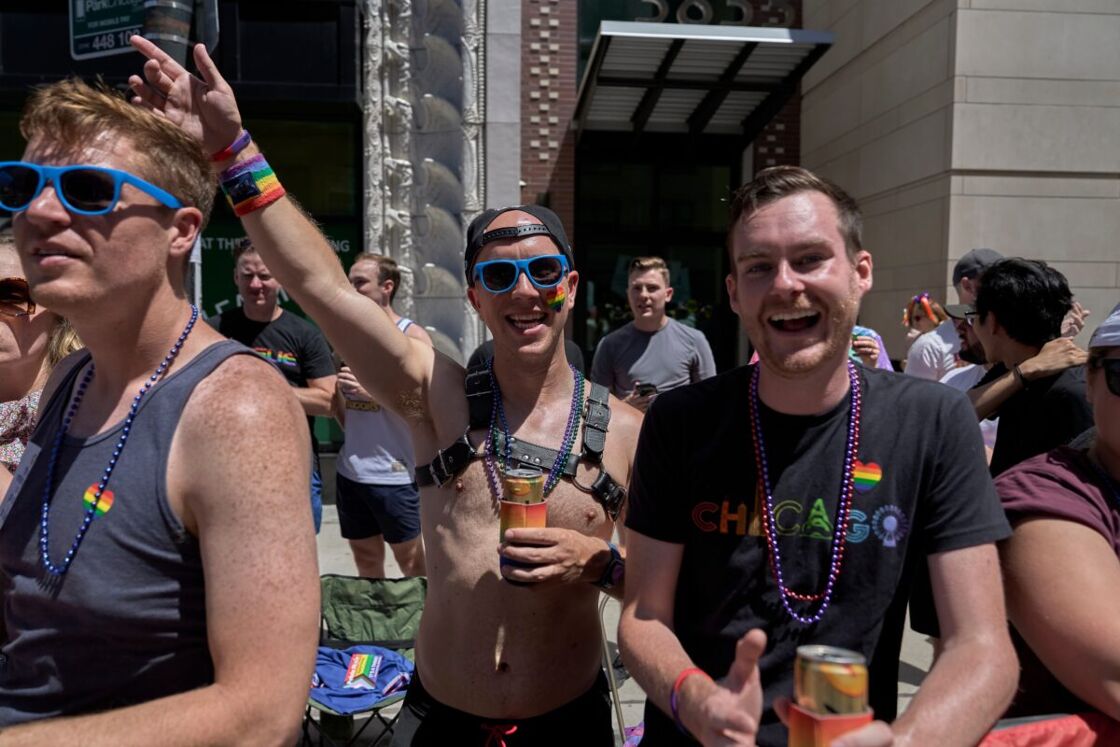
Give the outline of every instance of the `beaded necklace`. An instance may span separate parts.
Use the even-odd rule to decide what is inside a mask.
[[[70,547],[60,564],[52,563],[49,554],[49,518],[55,467],[62,443],[75,416],[87,389],[94,376],[95,368],[92,363],[79,385],[53,444],[47,465],[41,514],[40,553],[43,566],[51,576],[60,577],[67,572],[93,520],[117,462],[123,451],[142,399],[155,383],[160,379],[177,355],[192,330],[199,315],[199,308],[192,306],[192,314],[184,330],[163,360],[144,384],[134,399],[123,425],[121,434],[107,465],[98,483],[96,492]]]
[[[824,590],[814,594],[805,594],[793,591],[785,585],[783,566],[777,536],[773,497],[760,414],[760,401],[758,393],[760,366],[756,366],[752,374],[749,400],[752,435],[759,485],[764,492],[766,504],[763,521],[769,561],[784,608],[792,618],[802,625],[810,625],[821,621],[830,603],[832,595],[841,572],[854,488],[853,471],[859,448],[862,392],[856,367],[849,359],[850,401],[846,446],[840,492],[834,531],[831,543],[829,573]],[[820,602],[814,615],[802,615],[793,609],[790,599],[802,602]]]
[[[511,435],[504,409],[500,388],[493,371],[493,357],[488,361],[488,371],[493,395],[489,437],[489,447],[484,456],[484,463],[492,496],[496,502],[501,499],[502,493],[498,463],[499,449],[498,443],[499,425],[505,442],[502,455],[503,460],[501,471],[508,471],[512,456]],[[549,471],[544,488],[544,496],[550,494],[555,487],[571,452],[581,415],[584,393],[585,378],[576,368],[569,363],[569,367],[573,375],[573,396],[562,443],[552,466]]]

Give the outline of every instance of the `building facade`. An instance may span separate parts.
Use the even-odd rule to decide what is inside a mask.
[[[1084,344],[1092,328],[1120,299],[1120,67],[1120,5],[1113,0],[1067,0],[1059,4],[1029,0],[804,0],[805,25],[833,31],[837,44],[803,80],[801,162],[837,181],[861,201],[866,215],[865,241],[875,258],[875,287],[864,303],[863,319],[882,333],[896,358],[905,334],[898,322],[903,306],[915,294],[927,289],[936,299],[956,301],[950,278],[955,260],[974,247],[991,247],[1005,255],[1044,259],[1066,275],[1078,299],[1095,313],[1080,339]]]
[[[391,254],[404,266],[401,309],[425,325],[442,351],[462,361],[487,334],[465,300],[462,253],[464,227],[482,208],[536,201],[550,206],[563,218],[574,244],[582,282],[569,332],[589,357],[601,335],[627,321],[625,265],[632,256],[655,254],[669,260],[677,293],[671,313],[707,334],[722,370],[742,360],[749,348],[727,306],[725,237],[728,196],[760,167],[800,163],[833,178],[862,202],[866,216],[865,242],[875,257],[875,287],[864,303],[861,321],[883,333],[893,358],[904,356],[900,311],[908,298],[925,289],[940,299],[956,300],[948,281],[956,258],[977,245],[1054,262],[1098,319],[1120,296],[1120,255],[1112,238],[1120,227],[1120,78],[1120,8],[1114,0],[1068,0],[1059,6],[1039,0],[271,0],[218,0],[221,39],[213,53],[239,95],[245,120],[288,186],[323,227],[345,266],[362,249]],[[67,14],[101,0],[8,0],[0,10],[0,145],[14,158],[22,150],[17,117],[29,86],[71,74],[100,75],[116,86],[138,67],[135,54],[71,61],[67,35]],[[240,224],[219,204],[203,243],[203,307],[207,314],[237,303],[229,250],[241,235]]]

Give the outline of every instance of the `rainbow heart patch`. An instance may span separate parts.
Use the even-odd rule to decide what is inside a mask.
[[[110,510],[114,501],[114,493],[106,488],[97,502],[96,516],[102,516]],[[88,487],[83,497],[83,502],[88,510],[95,503],[98,487],[96,483]]]
[[[853,470],[854,487],[858,491],[862,493],[866,492],[874,488],[882,480],[882,468],[874,462],[866,463],[856,460]]]

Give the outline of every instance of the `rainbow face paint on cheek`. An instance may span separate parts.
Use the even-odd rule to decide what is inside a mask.
[[[544,291],[544,297],[547,304],[553,312],[559,312],[563,307],[566,297],[566,291],[562,282],[554,287]]]

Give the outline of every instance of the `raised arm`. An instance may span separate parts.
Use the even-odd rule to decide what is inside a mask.
[[[376,304],[352,289],[328,241],[290,195],[241,217],[245,231],[273,274],[315,321],[367,389],[387,406],[399,410],[401,401],[415,401],[419,391],[427,391],[435,355],[433,349],[401,334]],[[201,79],[192,75],[152,43],[136,35],[131,40],[134,47],[148,58],[142,76],[130,76],[129,83],[136,95],[133,100],[173,122],[199,141],[207,154],[217,153],[236,141],[243,127],[235,96],[202,45],[196,45],[193,54]],[[215,166],[223,170],[261,154],[256,144],[252,143],[234,157]]]

